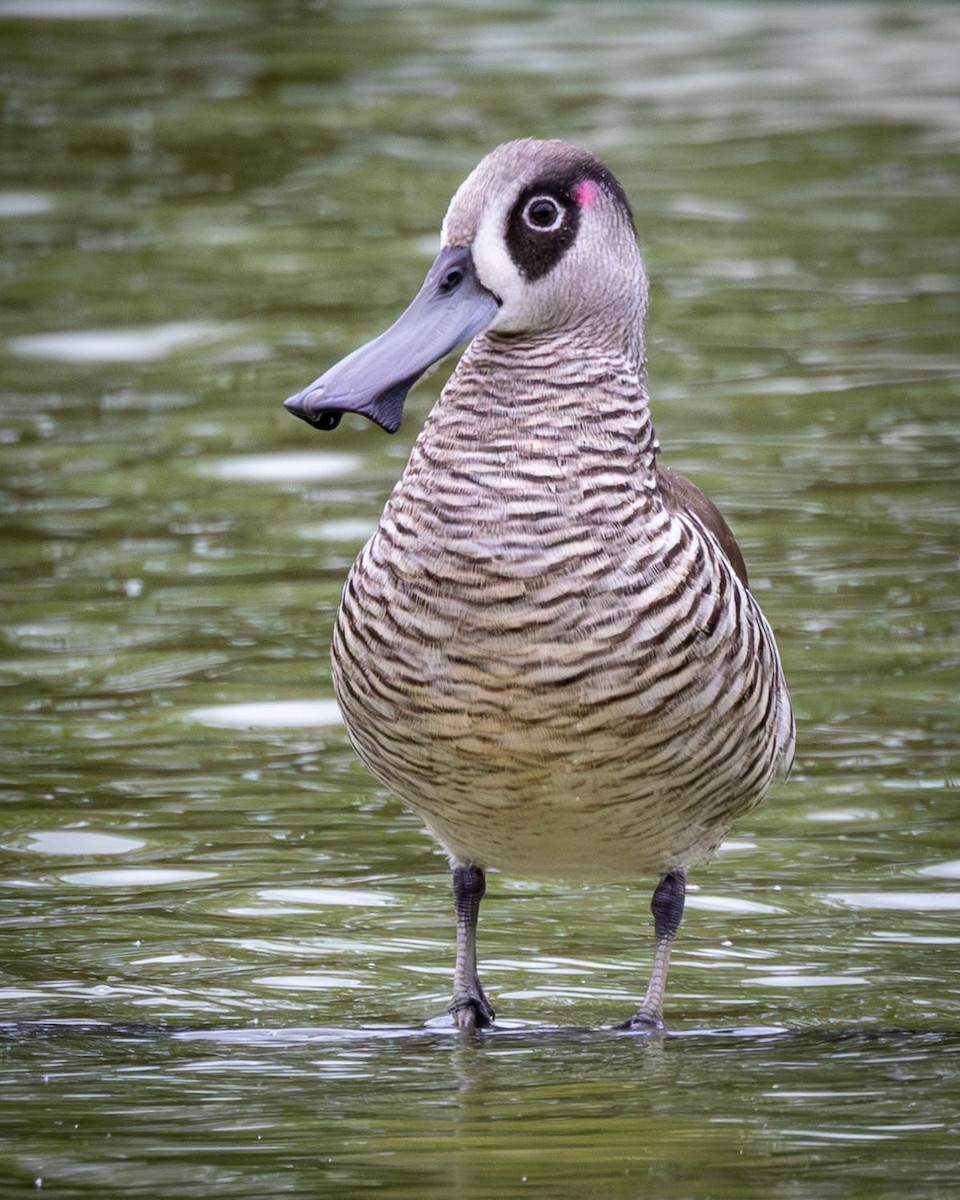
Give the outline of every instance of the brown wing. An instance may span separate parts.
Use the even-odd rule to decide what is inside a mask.
[[[667,507],[671,512],[684,512],[694,515],[716,538],[735,572],[745,587],[749,587],[746,567],[742,554],[734,536],[720,511],[704,492],[683,475],[661,464],[657,463],[657,473],[660,490]]]

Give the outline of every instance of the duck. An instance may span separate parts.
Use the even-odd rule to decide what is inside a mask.
[[[373,776],[417,813],[447,855],[452,870],[457,949],[449,1020],[457,1030],[484,1029],[496,1016],[477,972],[477,926],[488,870],[576,883],[651,878],[654,939],[649,983],[636,1011],[615,1027],[641,1033],[665,1030],[663,1009],[670,952],[683,915],[688,868],[711,857],[730,828],[791,771],[795,742],[794,717],[774,635],[751,590],[741,550],[719,509],[696,484],[661,462],[645,384],[648,287],[631,206],[619,181],[593,153],[564,141],[523,138],[492,149],[456,190],[441,226],[441,248],[411,304],[389,328],[284,402],[290,412],[320,430],[333,430],[345,413],[361,414],[391,434],[399,428],[407,393],[426,370],[463,342],[469,343],[429,413],[374,531],[346,577],[332,638],[333,684],[351,742]]]

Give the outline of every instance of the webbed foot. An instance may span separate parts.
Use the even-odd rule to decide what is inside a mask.
[[[662,1016],[654,1012],[642,1008],[629,1018],[613,1027],[618,1030],[642,1033],[655,1033],[665,1031],[665,1025]]]
[[[492,1025],[495,1017],[494,1011],[484,995],[480,993],[479,995],[464,995],[455,997],[448,1009],[454,1024],[459,1030],[479,1029],[486,1028]]]

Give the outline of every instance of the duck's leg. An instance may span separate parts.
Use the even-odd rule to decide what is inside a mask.
[[[482,1028],[492,1024],[495,1014],[482,989],[477,970],[476,945],[476,931],[480,903],[485,892],[485,875],[483,869],[474,864],[455,865],[453,874],[454,902],[457,924],[457,948],[453,999],[449,1009],[455,1025],[461,1029]]]
[[[619,1027],[623,1029],[644,1030],[660,1030],[664,1028],[663,1015],[663,1004],[670,950],[682,919],[685,896],[685,875],[681,868],[663,876],[654,892],[651,907],[655,924],[655,951],[649,984],[643,1001],[637,1012]]]

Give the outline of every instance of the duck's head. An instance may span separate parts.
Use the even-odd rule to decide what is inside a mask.
[[[442,247],[413,302],[389,329],[336,364],[301,392],[284,402],[290,411],[320,429],[333,429],[345,411],[363,414],[391,433],[399,427],[405,396],[422,373],[461,342],[480,333],[510,337],[556,338],[558,344],[579,346],[585,355],[594,347],[614,348],[639,367],[647,288],[628,203],[617,180],[593,155],[566,142],[525,139],[502,145],[485,157],[455,193],[441,228]]]

